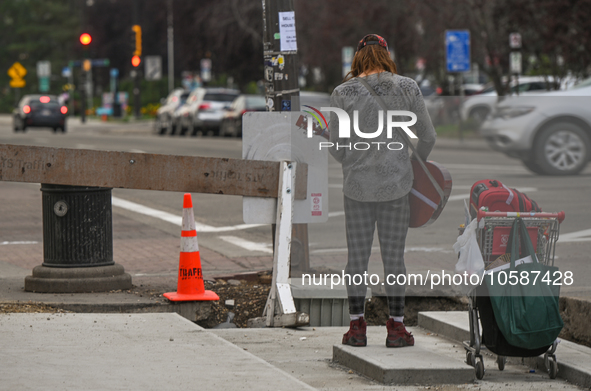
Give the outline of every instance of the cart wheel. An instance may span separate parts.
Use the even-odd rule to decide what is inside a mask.
[[[555,359],[551,359],[550,358],[549,363],[548,371],[550,379],[555,379],[557,375],[558,371],[558,367],[557,362]]]
[[[502,371],[505,369],[505,365],[507,360],[505,356],[498,356],[497,358],[497,362],[498,368],[501,372]]]
[[[466,363],[471,366],[474,367],[476,366],[474,354],[470,351],[466,351]]]
[[[475,366],[475,371],[477,379],[480,380],[484,377],[485,370],[484,367],[483,359],[480,357],[478,360],[478,361]]]

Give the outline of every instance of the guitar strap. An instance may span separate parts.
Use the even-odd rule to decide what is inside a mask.
[[[444,200],[444,193],[440,186],[428,169],[420,156],[417,152],[415,147],[407,136],[402,130],[398,129],[403,138],[409,145],[416,159],[435,188],[442,200]],[[366,87],[366,88],[372,95],[384,110],[387,112],[388,108],[384,101],[366,81],[359,77],[354,78]]]

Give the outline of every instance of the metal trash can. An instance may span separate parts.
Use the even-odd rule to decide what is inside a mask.
[[[43,235],[44,261],[42,265],[48,267],[71,268],[106,266],[114,265],[113,248],[111,188],[89,187],[46,184],[42,184]]]

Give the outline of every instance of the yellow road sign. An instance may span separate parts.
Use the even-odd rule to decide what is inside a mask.
[[[25,87],[26,83],[25,80],[20,79],[18,80],[11,80],[9,84],[11,88],[21,88]]]
[[[18,62],[15,62],[9,69],[7,73],[11,78],[10,87],[15,88],[22,88],[27,84],[23,78],[27,73],[26,69]]]

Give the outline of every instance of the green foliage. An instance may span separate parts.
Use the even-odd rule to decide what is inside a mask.
[[[51,88],[50,93],[56,94],[61,92],[63,81],[60,74],[62,67],[66,66],[73,55],[77,42],[77,35],[79,31],[80,21],[73,7],[73,2],[68,0],[12,0],[8,1],[0,1],[0,112],[7,112],[11,111],[19,96],[38,92],[38,80],[36,74],[36,65],[37,61],[49,60],[54,77],[51,81]],[[28,72],[25,78],[26,86],[18,91],[9,87],[10,79],[6,73],[15,61],[20,62]]]

